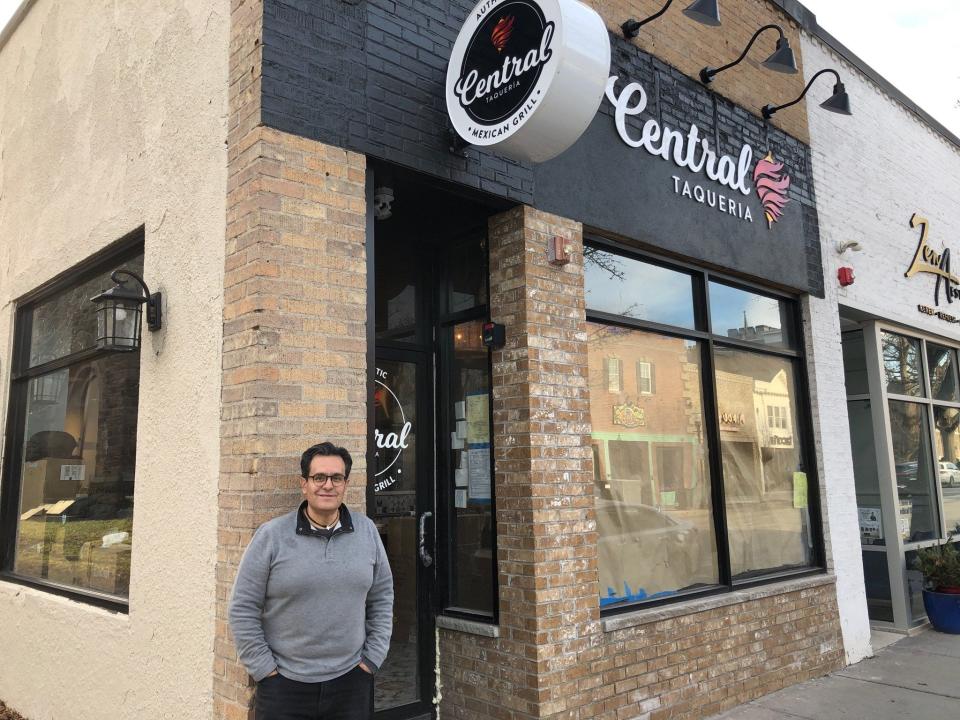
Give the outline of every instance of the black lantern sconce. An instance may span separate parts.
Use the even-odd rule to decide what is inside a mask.
[[[793,51],[781,27],[775,24],[769,24],[757,30],[739,57],[732,62],[715,69],[708,67],[701,68],[699,76],[702,83],[709,84],[717,74],[733,67],[742,62],[760,34],[769,29],[776,29],[779,33],[775,51],[765,60],[761,64],[768,69],[785,74],[796,74],[798,71]]]
[[[699,23],[710,26],[720,26],[720,20],[717,0],[697,0],[682,11],[685,15]],[[656,13],[640,21],[632,18],[623,23],[621,27],[624,37],[629,39],[637,37],[642,26],[662,16],[672,4],[673,0],[667,0],[664,6]]]
[[[762,108],[762,115],[766,120],[778,111],[796,104],[802,100],[816,79],[827,72],[834,75],[836,79],[832,94],[827,100],[820,104],[820,107],[832,112],[845,115],[851,115],[849,97],[846,92],[845,87],[836,71],[828,68],[817,72],[808,83],[799,97],[792,101],[781,105],[774,105],[768,104]]]
[[[140,347],[142,306],[146,303],[146,317],[148,330],[154,331],[161,329],[161,296],[160,292],[151,294],[143,279],[134,273],[124,270],[117,270],[111,274],[111,280],[117,285],[92,298],[91,302],[95,303],[97,316],[97,348],[114,351],[134,351]],[[127,281],[120,278],[121,274],[127,276],[135,281],[140,287],[135,289],[126,287]]]

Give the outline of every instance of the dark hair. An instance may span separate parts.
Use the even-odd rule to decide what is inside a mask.
[[[313,458],[317,456],[338,456],[343,460],[345,468],[344,472],[345,477],[349,477],[352,465],[352,458],[349,452],[345,448],[334,445],[329,442],[323,442],[310,447],[302,454],[300,463],[301,469],[301,477],[308,478],[309,468]]]

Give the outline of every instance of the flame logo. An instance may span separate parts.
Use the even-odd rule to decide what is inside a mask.
[[[515,22],[514,16],[506,16],[499,20],[491,32],[491,39],[492,43],[499,53],[501,52],[507,43],[512,33]]]
[[[776,162],[769,151],[765,158],[758,162],[753,175],[758,196],[762,203],[769,228],[780,219],[784,207],[789,201],[787,195],[791,182],[790,177],[782,172],[785,165],[781,162]]]

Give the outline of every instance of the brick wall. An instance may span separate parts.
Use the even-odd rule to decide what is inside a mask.
[[[471,148],[463,156],[450,153],[444,88],[447,63],[453,44],[475,0],[369,0],[360,4],[334,0],[263,0],[265,12],[263,39],[263,119],[267,125],[406,166],[533,206],[534,183],[531,166]],[[676,2],[664,16],[644,27],[632,44],[670,63],[694,80],[704,64],[716,67],[736,58],[756,29],[774,21],[784,27],[802,66],[796,28],[777,6],[764,0],[729,0],[722,4],[722,27],[708,28],[689,19],[681,12],[686,3]],[[757,115],[763,104],[794,99],[803,88],[802,74],[789,76],[760,69],[759,63],[773,51],[777,32],[766,31],[739,67],[719,75],[710,88]],[[619,25],[630,17],[644,18],[663,5],[659,0],[625,2],[621,0],[589,0],[615,36],[622,37]],[[771,123],[805,141],[807,137],[805,107],[800,104],[777,114]],[[701,103],[711,94],[704,90]]]
[[[464,155],[449,153],[449,123],[445,106],[445,73],[450,51],[473,1],[379,0],[353,4],[332,0],[264,0],[262,114],[265,125],[382,159],[514,201],[576,219],[596,229],[645,241],[702,261],[737,268],[746,275],[815,294],[822,292],[822,275],[807,151],[805,111],[802,104],[776,115],[772,127],[757,118],[757,108],[770,101],[796,97],[802,88],[802,75],[789,76],[757,69],[774,45],[776,32],[765,32],[742,65],[718,77],[709,90],[693,79],[702,66],[734,58],[755,28],[775,19],[795,36],[781,10],[762,0],[741,0],[724,4],[722,28],[707,28],[683,16],[679,5],[644,29],[637,41],[624,41],[618,27],[627,17],[648,14],[640,3],[593,2],[611,29],[612,72],[643,83],[650,95],[647,115],[675,128],[688,128],[693,121],[716,150],[737,155],[743,142],[751,143],[759,157],[769,149],[787,165],[792,182],[789,215],[801,210],[801,218],[780,225],[777,235],[792,233],[782,252],[769,253],[765,236],[758,247],[744,245],[742,237],[720,237],[720,226],[737,224],[729,218],[714,217],[708,233],[636,225],[628,210],[646,173],[636,172],[630,160],[593,170],[607,176],[621,174],[611,185],[627,195],[595,203],[580,171],[565,166],[576,150],[540,167],[514,162],[487,150],[468,148]],[[607,153],[622,153],[622,141],[614,134],[610,103],[603,99],[597,119],[609,131],[599,140],[588,131],[575,147],[597,161]],[[646,52],[646,42],[661,42],[665,61]],[[799,140],[776,129],[782,119]]]
[[[595,679],[581,681],[578,687],[582,694],[596,698],[582,709],[578,718],[650,720],[689,720],[710,716],[795,683],[823,675],[842,666],[843,652],[833,585],[829,583],[696,612],[695,603],[688,614],[660,619],[606,633],[602,648],[591,651],[590,667]]]
[[[698,80],[700,69],[705,66],[719,67],[736,59],[759,28],[771,23],[780,24],[794,51],[800,72],[793,76],[767,70],[759,64],[774,51],[778,35],[776,30],[767,30],[757,40],[746,57],[739,65],[716,76],[710,88],[758,116],[762,105],[784,103],[799,96],[805,84],[799,36],[799,26],[774,4],[765,0],[727,0],[720,3],[721,27],[707,27],[688,18],[681,12],[690,2],[675,1],[664,15],[641,28],[639,36],[631,41],[645,51],[669,63],[687,75]],[[657,12],[665,4],[660,0],[581,0],[599,13],[612,33],[621,34],[620,25],[629,18],[641,20]],[[801,104],[775,114],[771,123],[809,144],[806,108]]]
[[[232,30],[228,202],[225,272],[221,435],[214,675],[214,717],[247,720],[250,695],[247,673],[237,659],[227,622],[227,601],[243,550],[258,525],[297,506],[301,498],[298,482],[300,453],[309,445],[328,438],[348,448],[355,459],[345,502],[362,510],[365,504],[366,404],[366,209],[364,156],[259,126],[259,63],[261,2],[235,2]]]
[[[494,354],[494,417],[500,597],[500,638],[479,637],[454,630],[442,630],[441,669],[445,713],[462,720],[486,718],[651,718],[701,718],[806,678],[824,674],[842,665],[843,651],[832,580],[822,578],[647,611],[637,619],[600,620],[589,416],[582,271],[582,239],[579,224],[521,206],[490,220],[491,317],[507,325],[507,346]],[[573,262],[561,269],[546,263],[546,239],[558,233],[574,246]]]
[[[545,717],[565,710],[568,687],[581,672],[577,657],[599,630],[595,520],[593,516],[592,454],[590,450],[581,230],[579,224],[521,206],[491,219],[489,227],[491,318],[506,325],[506,346],[493,357],[493,410],[501,639],[492,641],[446,632],[441,652],[445,695],[451,710],[460,718]],[[562,269],[548,265],[545,250],[548,237],[561,234],[574,248],[574,261]]]

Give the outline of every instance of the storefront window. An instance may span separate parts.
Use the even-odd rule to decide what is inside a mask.
[[[956,354],[953,349],[927,342],[927,355],[932,397],[935,400],[954,402],[958,401],[958,386],[957,379]]]
[[[11,570],[18,576],[121,599],[128,596],[133,526],[134,482],[140,352],[98,353],[95,349],[95,319],[90,297],[112,286],[109,273],[120,267],[142,274],[142,255],[137,255],[32,305],[21,307],[18,313],[18,337],[28,338],[28,348],[19,348],[14,357],[27,357],[28,367],[15,369],[11,400],[11,417],[18,418],[16,450],[10,454],[15,466],[6,490],[19,498],[14,529],[14,550]]]
[[[882,350],[882,358],[888,393],[893,394],[920,397],[923,393],[923,380],[921,372],[920,353],[920,340],[888,332],[883,332],[881,340]]]
[[[719,580],[708,455],[704,435],[701,372],[702,345],[698,342],[641,331],[590,323],[588,350],[590,381],[590,404],[595,456],[595,488],[599,549],[601,605],[666,596],[691,587],[715,585]],[[629,384],[612,395],[604,377],[603,363],[608,352],[615,352],[627,363],[657,366],[658,393],[643,392],[650,375],[636,374],[637,385]]]
[[[842,347],[846,392],[848,396],[869,394],[868,376],[863,331],[855,331],[842,334]]]
[[[689,274],[623,256],[595,247],[586,247],[585,252],[585,286],[587,306],[594,311],[644,320],[655,323],[693,329],[695,325],[693,294],[693,279]],[[644,288],[643,296],[637,295],[637,288]]]
[[[447,329],[452,356],[449,378],[451,397],[455,398],[449,408],[448,426],[455,429],[450,451],[450,465],[453,475],[454,513],[451,519],[453,524],[450,605],[489,615],[493,615],[493,554],[494,520],[492,512],[492,487],[489,354],[482,342],[482,320],[473,320],[457,324]]]
[[[870,400],[850,400],[848,404],[848,417],[859,518],[861,545],[886,545],[883,524],[882,501],[879,480]]]
[[[429,293],[424,275],[427,264],[422,256],[406,244],[396,244],[378,243],[376,250],[375,293],[376,310],[375,315],[377,340],[413,344],[424,341],[425,293]]]
[[[918,403],[890,400],[889,407],[898,500],[898,530],[905,543],[932,539],[939,537],[934,486],[934,475],[929,440],[927,407]]]
[[[938,459],[938,477],[941,488],[945,526],[945,534],[954,533],[960,540],[960,408],[934,407],[935,452]]]
[[[736,413],[737,423],[725,423],[721,414],[721,455],[723,462],[727,522],[732,574],[736,580],[767,572],[810,564],[813,545],[807,499],[807,477],[795,431],[798,423],[794,368],[790,360],[719,346],[716,350],[716,385],[719,408]]]
[[[455,313],[485,305],[487,301],[487,251],[485,234],[478,237],[471,237],[466,241],[453,244],[447,250],[446,264],[449,274],[446,292],[447,296],[446,313]]]
[[[678,271],[591,247],[586,262],[590,407],[597,521],[601,608],[690,594],[752,578],[815,565],[819,541],[809,505],[813,480],[808,478],[796,374],[799,361],[794,305],[789,301],[710,281],[710,313],[693,301],[706,296],[707,277],[696,273]],[[664,296],[689,305],[676,328],[663,328],[672,318],[660,301]],[[725,507],[714,503],[722,481]]]
[[[771,347],[788,348],[794,346],[793,333],[792,305],[780,300],[716,282],[711,282],[709,286],[711,322],[714,333],[737,339],[759,343]]]

